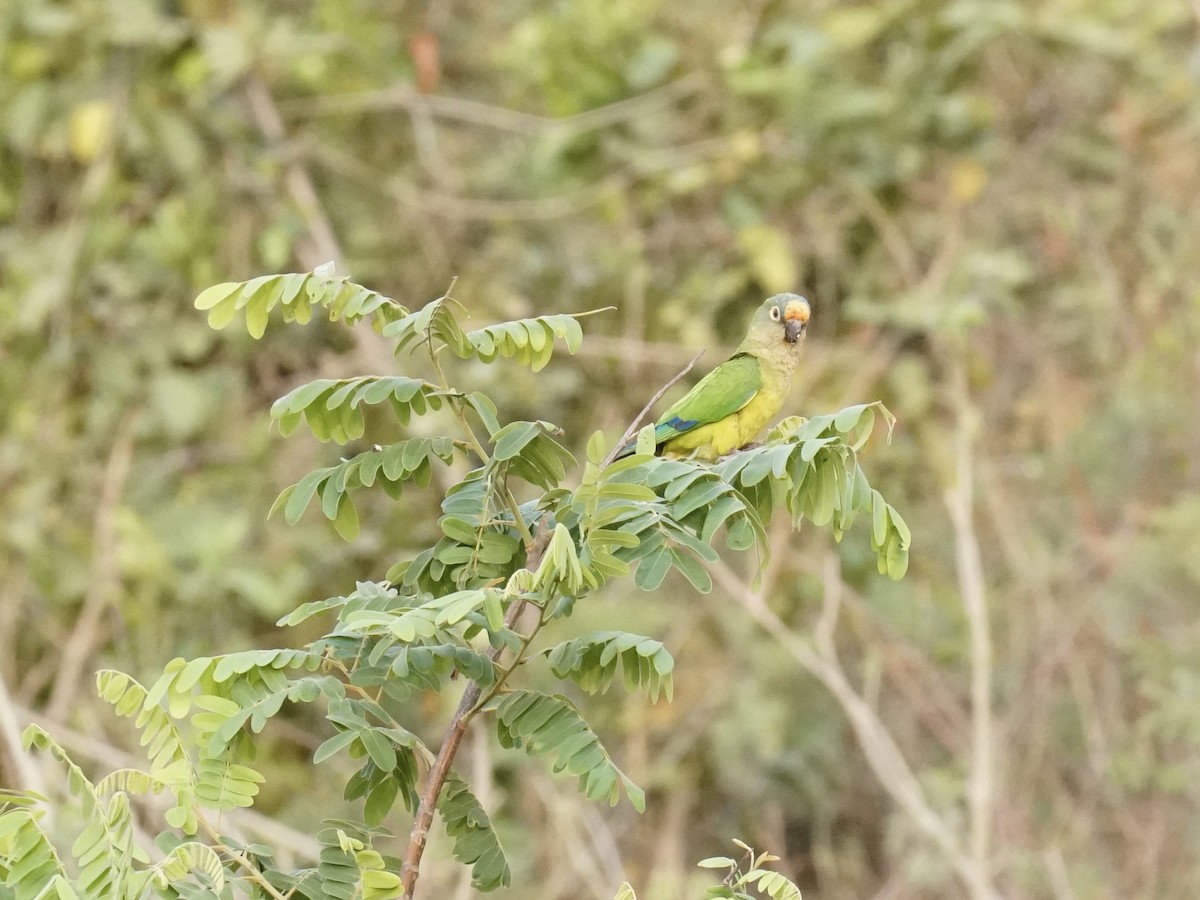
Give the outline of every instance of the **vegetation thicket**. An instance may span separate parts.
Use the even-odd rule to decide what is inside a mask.
[[[356,0],[163,4],[157,0],[14,0],[0,10],[0,778],[50,801],[7,809],[6,855],[36,809],[52,847],[71,848],[82,821],[112,826],[95,846],[143,847],[102,871],[186,882],[215,874],[212,857],[147,837],[193,828],[222,864],[240,855],[270,884],[325,854],[398,876],[425,772],[421,746],[437,756],[462,692],[517,660],[514,649],[490,659],[488,635],[539,637],[490,701],[561,694],[605,759],[582,774],[587,794],[626,790],[624,777],[647,792],[645,814],[579,802],[574,784],[500,745],[528,739],[482,712],[466,730],[453,769],[463,778],[448,838],[438,825],[423,858],[419,894],[468,898],[471,872],[450,858],[467,845],[482,853],[494,836],[514,886],[536,886],[537,897],[611,897],[625,880],[643,900],[700,894],[734,837],[781,857],[773,867],[811,897],[1188,897],[1200,877],[1195,533],[1200,524],[1197,14],[1188,4],[1160,0],[691,4],[611,0],[394,6]],[[731,489],[681,514],[658,460],[606,476],[595,433],[610,447],[657,387],[708,351],[654,412],[726,354],[763,296],[798,290],[813,302],[812,328],[784,419],[766,445],[697,477]],[[872,519],[792,530],[796,513],[824,522],[825,490],[801,498],[782,486],[814,440],[832,439],[810,462],[847,465],[878,400],[899,419],[891,441],[868,446],[871,485],[900,510],[916,535],[908,574],[881,578]],[[665,508],[675,533],[619,578],[637,549],[587,545],[588,488],[617,487]],[[133,722],[114,717],[161,684],[150,757],[169,769],[151,801],[111,799],[147,785]],[[606,651],[675,696],[669,705],[618,692],[584,696]],[[189,785],[236,784],[211,823],[220,841],[187,816]],[[370,287],[344,296],[391,335],[326,314],[351,282],[313,270],[334,260],[337,272]],[[191,300],[219,282],[229,294],[203,294],[239,331],[213,332]],[[416,680],[380,704],[395,725],[356,704],[389,681]],[[613,650],[572,643],[621,630],[649,641]],[[462,618],[416,612],[428,599],[462,593]],[[258,329],[310,298],[307,328]],[[320,598],[346,599],[282,631],[274,623]],[[539,538],[607,585],[569,580]],[[412,644],[455,648],[391,668]],[[706,503],[740,554],[697,522]],[[168,723],[180,724],[185,754],[167,761]],[[567,615],[536,593],[588,597]],[[724,889],[755,871],[739,848]],[[486,504],[474,513],[441,509],[445,497]],[[364,801],[395,835],[363,827]],[[51,754],[21,749],[24,726]],[[347,647],[386,648],[349,665]],[[303,426],[322,440],[279,439]]]

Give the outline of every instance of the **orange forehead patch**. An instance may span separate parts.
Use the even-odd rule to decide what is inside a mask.
[[[803,323],[808,322],[810,315],[810,309],[808,305],[801,301],[793,300],[788,303],[785,310],[785,320],[797,320]]]

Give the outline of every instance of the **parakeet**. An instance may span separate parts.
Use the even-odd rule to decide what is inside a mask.
[[[795,294],[783,293],[767,299],[754,315],[745,338],[734,355],[714,369],[659,418],[655,430],[656,452],[676,456],[693,456],[706,460],[715,460],[751,443],[779,411],[788,392],[792,372],[797,364],[811,312],[808,300]],[[622,449],[622,455],[633,453],[632,444]]]

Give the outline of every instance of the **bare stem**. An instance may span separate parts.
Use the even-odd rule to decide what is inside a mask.
[[[6,774],[8,784],[18,789],[25,789],[40,794],[45,794],[44,780],[41,771],[34,763],[33,759],[24,751],[21,740],[21,724],[2,673],[0,673],[0,775]]]
[[[991,826],[995,793],[994,782],[995,762],[991,698],[992,666],[992,648],[980,550],[973,522],[974,472],[973,457],[972,412],[966,386],[965,364],[960,361],[955,374],[955,396],[957,411],[957,431],[955,440],[956,484],[945,493],[945,501],[955,533],[956,561],[961,594],[969,631],[971,670],[972,763],[970,769],[968,792],[970,816],[970,851],[975,866],[984,873],[989,869]]]
[[[668,390],[691,370],[704,353],[703,349],[694,356],[688,364],[657,391],[634,419],[620,439],[614,446],[602,463],[600,468],[604,469],[613,462],[617,455],[638,430],[649,411]]]
[[[463,693],[427,778],[414,822],[401,874],[405,900],[413,900],[420,864],[427,842],[438,799],[470,721],[478,711],[483,689],[477,681],[471,681]],[[537,569],[553,531],[544,528],[530,545],[526,566],[532,569]],[[527,602],[521,599],[510,606],[505,617],[505,627],[512,628],[518,620]],[[505,650],[502,646],[488,649],[487,656],[494,664]]]
[[[509,677],[523,663],[525,655],[545,620],[546,607],[538,607],[538,620],[530,630],[529,634],[523,637],[520,648],[510,664],[505,667],[489,690],[481,696],[471,711],[472,716],[482,710],[490,700],[502,691]]]
[[[241,853],[225,844],[217,831],[203,816],[197,808],[192,809],[198,821],[209,835],[214,844],[215,848],[226,855],[240,866],[246,873],[247,878],[259,886],[270,896],[279,900],[289,900],[286,896],[277,890],[265,877],[254,863]]]

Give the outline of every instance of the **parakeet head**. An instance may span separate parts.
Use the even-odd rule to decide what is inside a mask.
[[[764,302],[752,321],[748,337],[761,345],[768,345],[782,341],[791,345],[798,345],[804,338],[811,313],[810,305],[806,299],[798,295],[790,293],[782,293],[771,297]]]

